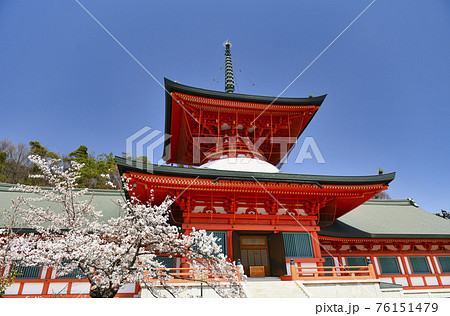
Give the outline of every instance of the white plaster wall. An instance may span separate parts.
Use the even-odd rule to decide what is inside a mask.
[[[217,213],[226,214],[226,210],[225,212],[224,207],[220,207],[216,206],[214,207]]]
[[[426,256],[428,264],[430,268],[432,274],[433,274],[435,273],[431,260],[429,256]]]
[[[438,285],[438,282],[436,277],[425,277],[426,283],[427,283],[426,285],[430,286],[434,285]]]
[[[441,281],[443,285],[450,285],[450,276],[441,276]]]
[[[438,274],[442,273],[441,269],[436,256],[434,256],[432,257],[434,261],[438,271],[437,273],[440,273]]]
[[[245,214],[245,212],[247,208],[245,207],[238,207],[236,211],[236,214]]]
[[[328,283],[313,284],[303,283],[307,290],[311,293],[312,297],[329,298],[350,298],[357,297],[364,298],[377,297],[381,297],[381,293],[379,287],[378,282],[374,283],[360,283],[356,282],[350,283],[340,283],[326,282]]]
[[[422,277],[411,277],[411,282],[413,286],[423,286],[425,285],[423,281]]]
[[[317,267],[317,263],[315,262],[301,262],[300,265],[302,267]],[[316,271],[316,269],[312,270],[315,271]]]
[[[73,282],[72,285],[70,294],[88,294],[90,290],[90,283],[86,282]]]
[[[395,280],[395,284],[401,284],[403,286],[408,286],[407,278],[405,277],[395,277],[394,280]]]
[[[403,259],[406,265],[408,272],[408,274],[412,274],[410,265],[409,264],[409,260],[405,257],[403,257]]]
[[[8,295],[17,295],[19,290],[20,284],[18,283],[14,283],[6,289],[5,294]]]
[[[263,215],[268,215],[268,214],[265,209],[266,208],[259,208],[258,206],[257,210],[258,214]]]
[[[392,283],[392,279],[390,278],[384,278],[380,277],[379,279],[381,282]]]
[[[47,271],[48,268],[47,267],[43,267],[41,271],[40,278],[41,279],[45,279],[45,278]]]
[[[289,275],[291,275],[290,264],[291,263],[286,263],[286,267],[287,275],[291,276]]]
[[[336,267],[340,266],[339,259],[338,257],[333,257],[334,262],[334,266]]]
[[[50,283],[49,285],[48,294],[67,294],[68,284],[68,282],[61,283],[57,282],[59,283]]]
[[[310,274],[307,272],[315,272],[317,271],[316,266],[317,268],[317,264],[314,262],[303,262],[299,265],[303,268],[312,268],[310,269],[304,269],[303,272],[304,275],[312,275],[312,273]]]
[[[118,293],[134,293],[135,291],[135,283],[128,283],[126,284],[119,289]]]
[[[43,285],[45,284],[41,283],[25,283],[23,288],[22,293],[24,295],[41,295],[42,293]]]
[[[377,257],[373,257],[374,259],[374,263],[377,274],[380,275],[381,273],[379,265],[378,259]]]

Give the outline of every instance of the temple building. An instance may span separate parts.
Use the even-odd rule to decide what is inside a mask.
[[[218,237],[225,253],[232,260],[241,262],[247,276],[277,277],[283,280],[343,280],[376,278],[384,283],[405,289],[435,289],[450,288],[450,256],[446,255],[450,247],[450,222],[420,209],[412,199],[398,200],[378,200],[374,198],[384,191],[395,177],[395,173],[361,176],[323,176],[293,174],[281,172],[278,167],[321,106],[326,96],[300,98],[266,97],[234,93],[234,82],[230,50],[231,44],[227,41],[225,45],[225,92],[212,91],[188,86],[165,79],[166,97],[166,110],[165,133],[170,136],[165,142],[164,155],[166,162],[177,166],[144,165],[127,159],[116,158],[120,173],[128,179],[133,187],[132,194],[142,201],[149,201],[151,190],[157,204],[167,196],[177,197],[172,209],[172,221],[187,233],[194,229],[204,229]]]
[[[171,222],[181,228],[184,233],[202,229],[215,235],[229,259],[241,263],[248,278],[264,278],[296,283],[305,297],[337,296],[336,284],[345,284],[357,287],[371,286],[369,296],[390,297],[423,292],[449,296],[450,290],[450,221],[423,210],[411,199],[395,200],[374,199],[395,179],[395,173],[360,176],[336,176],[293,174],[280,171],[280,166],[325,100],[326,96],[297,98],[259,96],[234,93],[234,81],[230,47],[228,40],[225,45],[225,92],[213,91],[189,86],[165,79],[165,132],[168,136],[164,146],[163,157],[167,165],[148,164],[121,157],[116,158],[120,174],[125,177],[132,189],[128,192],[142,202],[160,203],[168,196],[176,198],[171,208]],[[171,268],[187,267],[184,258],[164,258],[166,265]],[[55,278],[53,272],[41,270],[38,278],[51,284]],[[131,284],[126,295],[136,295],[139,289]],[[9,296],[21,296],[20,285],[16,293],[10,289]]]

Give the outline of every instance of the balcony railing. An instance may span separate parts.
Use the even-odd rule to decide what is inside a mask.
[[[372,279],[376,279],[376,275],[372,264],[368,264],[367,266],[350,266],[328,267],[300,267],[296,266],[292,261],[290,267],[292,280],[351,280]]]
[[[150,283],[159,281],[163,282],[172,283],[181,283],[204,282],[228,282],[229,280],[222,275],[212,274],[207,269],[197,270],[188,267],[184,268],[165,268],[155,269],[161,271],[161,273],[157,273],[157,277],[150,278],[148,275],[144,277],[145,282],[150,282]],[[238,279],[240,282],[241,280],[239,277]]]

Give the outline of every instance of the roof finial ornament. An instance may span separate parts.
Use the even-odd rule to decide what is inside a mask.
[[[235,88],[234,84],[234,80],[232,64],[231,57],[230,47],[232,46],[228,39],[222,45],[226,48],[225,53],[225,92],[229,93],[233,93]]]

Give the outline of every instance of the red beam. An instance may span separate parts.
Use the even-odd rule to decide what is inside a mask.
[[[222,231],[231,230],[264,231],[272,231],[295,232],[306,232],[304,231],[310,232],[319,231],[321,228],[314,226],[303,226],[295,225],[297,226],[283,225],[278,226],[268,225],[238,225],[216,224],[183,224],[182,229],[192,230],[190,229],[194,228],[197,230],[203,229],[206,230],[218,230]]]

